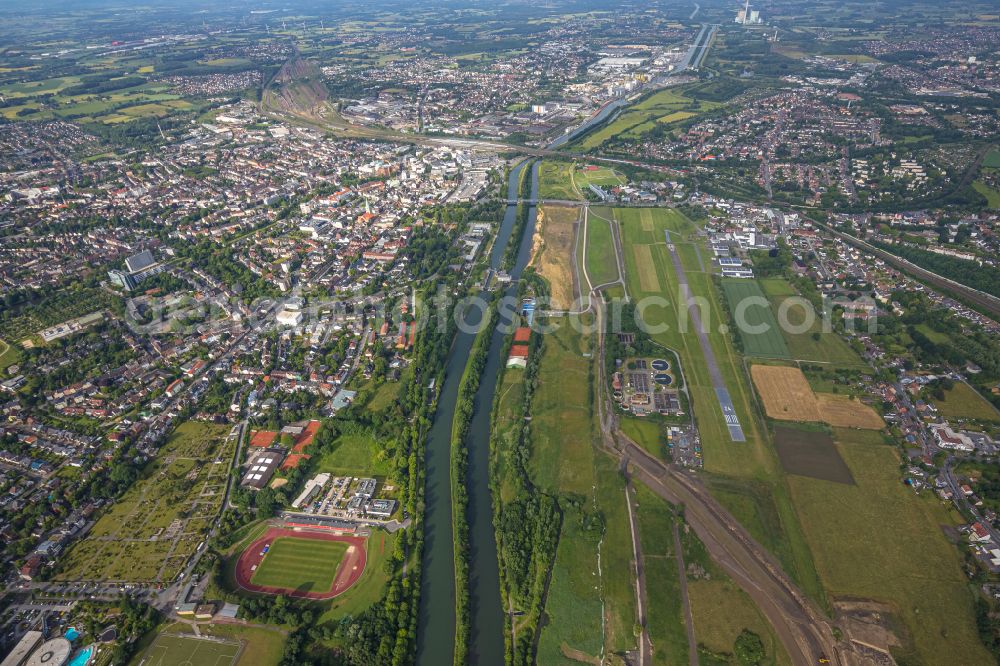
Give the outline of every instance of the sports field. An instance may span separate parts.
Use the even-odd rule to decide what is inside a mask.
[[[347,545],[340,542],[299,539],[292,537],[281,537],[272,542],[263,560],[251,577],[251,582],[256,585],[271,587],[282,587],[290,589],[321,590],[328,590],[333,582],[336,569],[347,549]]]
[[[743,351],[746,356],[768,358],[790,358],[789,351],[770,305],[760,287],[755,280],[738,279],[722,279],[722,285],[734,324],[743,343]]]
[[[332,598],[348,589],[361,577],[366,563],[365,538],[356,536],[344,535],[330,531],[271,528],[247,548],[240,557],[236,567],[235,577],[239,586],[249,591],[270,594],[284,594],[301,598],[320,599]]]
[[[235,664],[243,646],[238,642],[215,638],[204,638],[175,634],[159,634],[143,655],[142,662],[144,666],[229,666]]]

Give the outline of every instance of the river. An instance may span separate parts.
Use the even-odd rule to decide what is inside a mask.
[[[446,373],[426,447],[426,471],[424,527],[425,533],[417,643],[417,665],[422,666],[449,666],[454,662],[455,609],[454,554],[451,516],[450,455],[452,426],[460,382],[475,339],[475,331],[482,315],[481,308],[469,308],[465,314],[465,330],[457,333],[446,364]],[[489,455],[490,413],[502,361],[499,357],[505,335],[498,329],[491,338],[488,360],[476,395],[468,439],[469,461],[467,476],[469,499],[467,518],[469,522],[471,627],[469,663],[485,666],[504,663],[504,623],[500,600],[498,559],[492,519],[492,506],[489,485]],[[508,205],[490,255],[490,269],[499,269],[515,224],[517,205]],[[511,276],[515,281],[529,260],[536,211],[532,206]],[[518,199],[520,175],[528,162],[523,162],[510,171],[508,185],[508,200]],[[531,200],[538,197],[538,165],[535,161],[531,173]],[[517,286],[513,281],[503,296],[516,296]]]

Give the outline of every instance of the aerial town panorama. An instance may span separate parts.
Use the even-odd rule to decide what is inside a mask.
[[[0,666],[892,666],[979,666],[1000,662],[1000,0],[855,0],[499,0],[173,2],[116,0],[0,1]]]

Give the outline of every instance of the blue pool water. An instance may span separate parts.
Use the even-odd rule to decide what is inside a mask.
[[[86,666],[91,659],[94,651],[94,646],[89,646],[76,654],[68,663],[68,666]]]
[[[71,642],[76,640],[79,636],[79,632],[73,627],[69,627],[65,634],[65,638]]]

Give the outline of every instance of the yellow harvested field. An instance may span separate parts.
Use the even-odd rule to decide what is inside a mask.
[[[766,414],[773,419],[796,421],[820,421],[820,413],[816,398],[807,380],[799,368],[779,366],[753,365],[751,369],[751,376],[764,405]]]
[[[656,123],[665,124],[682,121],[694,116],[694,113],[683,111],[677,111],[657,118]]]
[[[795,367],[755,365],[750,368],[753,382],[763,403],[766,414],[773,419],[791,421],[824,422],[837,427],[849,427],[880,430],[884,425],[883,420],[871,407],[847,396],[814,393],[800,369]]]
[[[884,427],[884,421],[871,407],[855,399],[845,396],[821,393],[815,395],[819,407],[819,411],[823,421],[833,426],[840,427],[851,427],[876,430]]]
[[[648,293],[659,293],[661,289],[652,256],[650,246],[646,245],[633,245],[635,259],[638,270],[641,290]]]
[[[579,208],[574,207],[546,205],[539,208],[533,243],[533,256],[531,264],[549,284],[551,299],[551,304],[554,309],[570,309],[576,296],[573,262],[575,255],[575,240]]]

